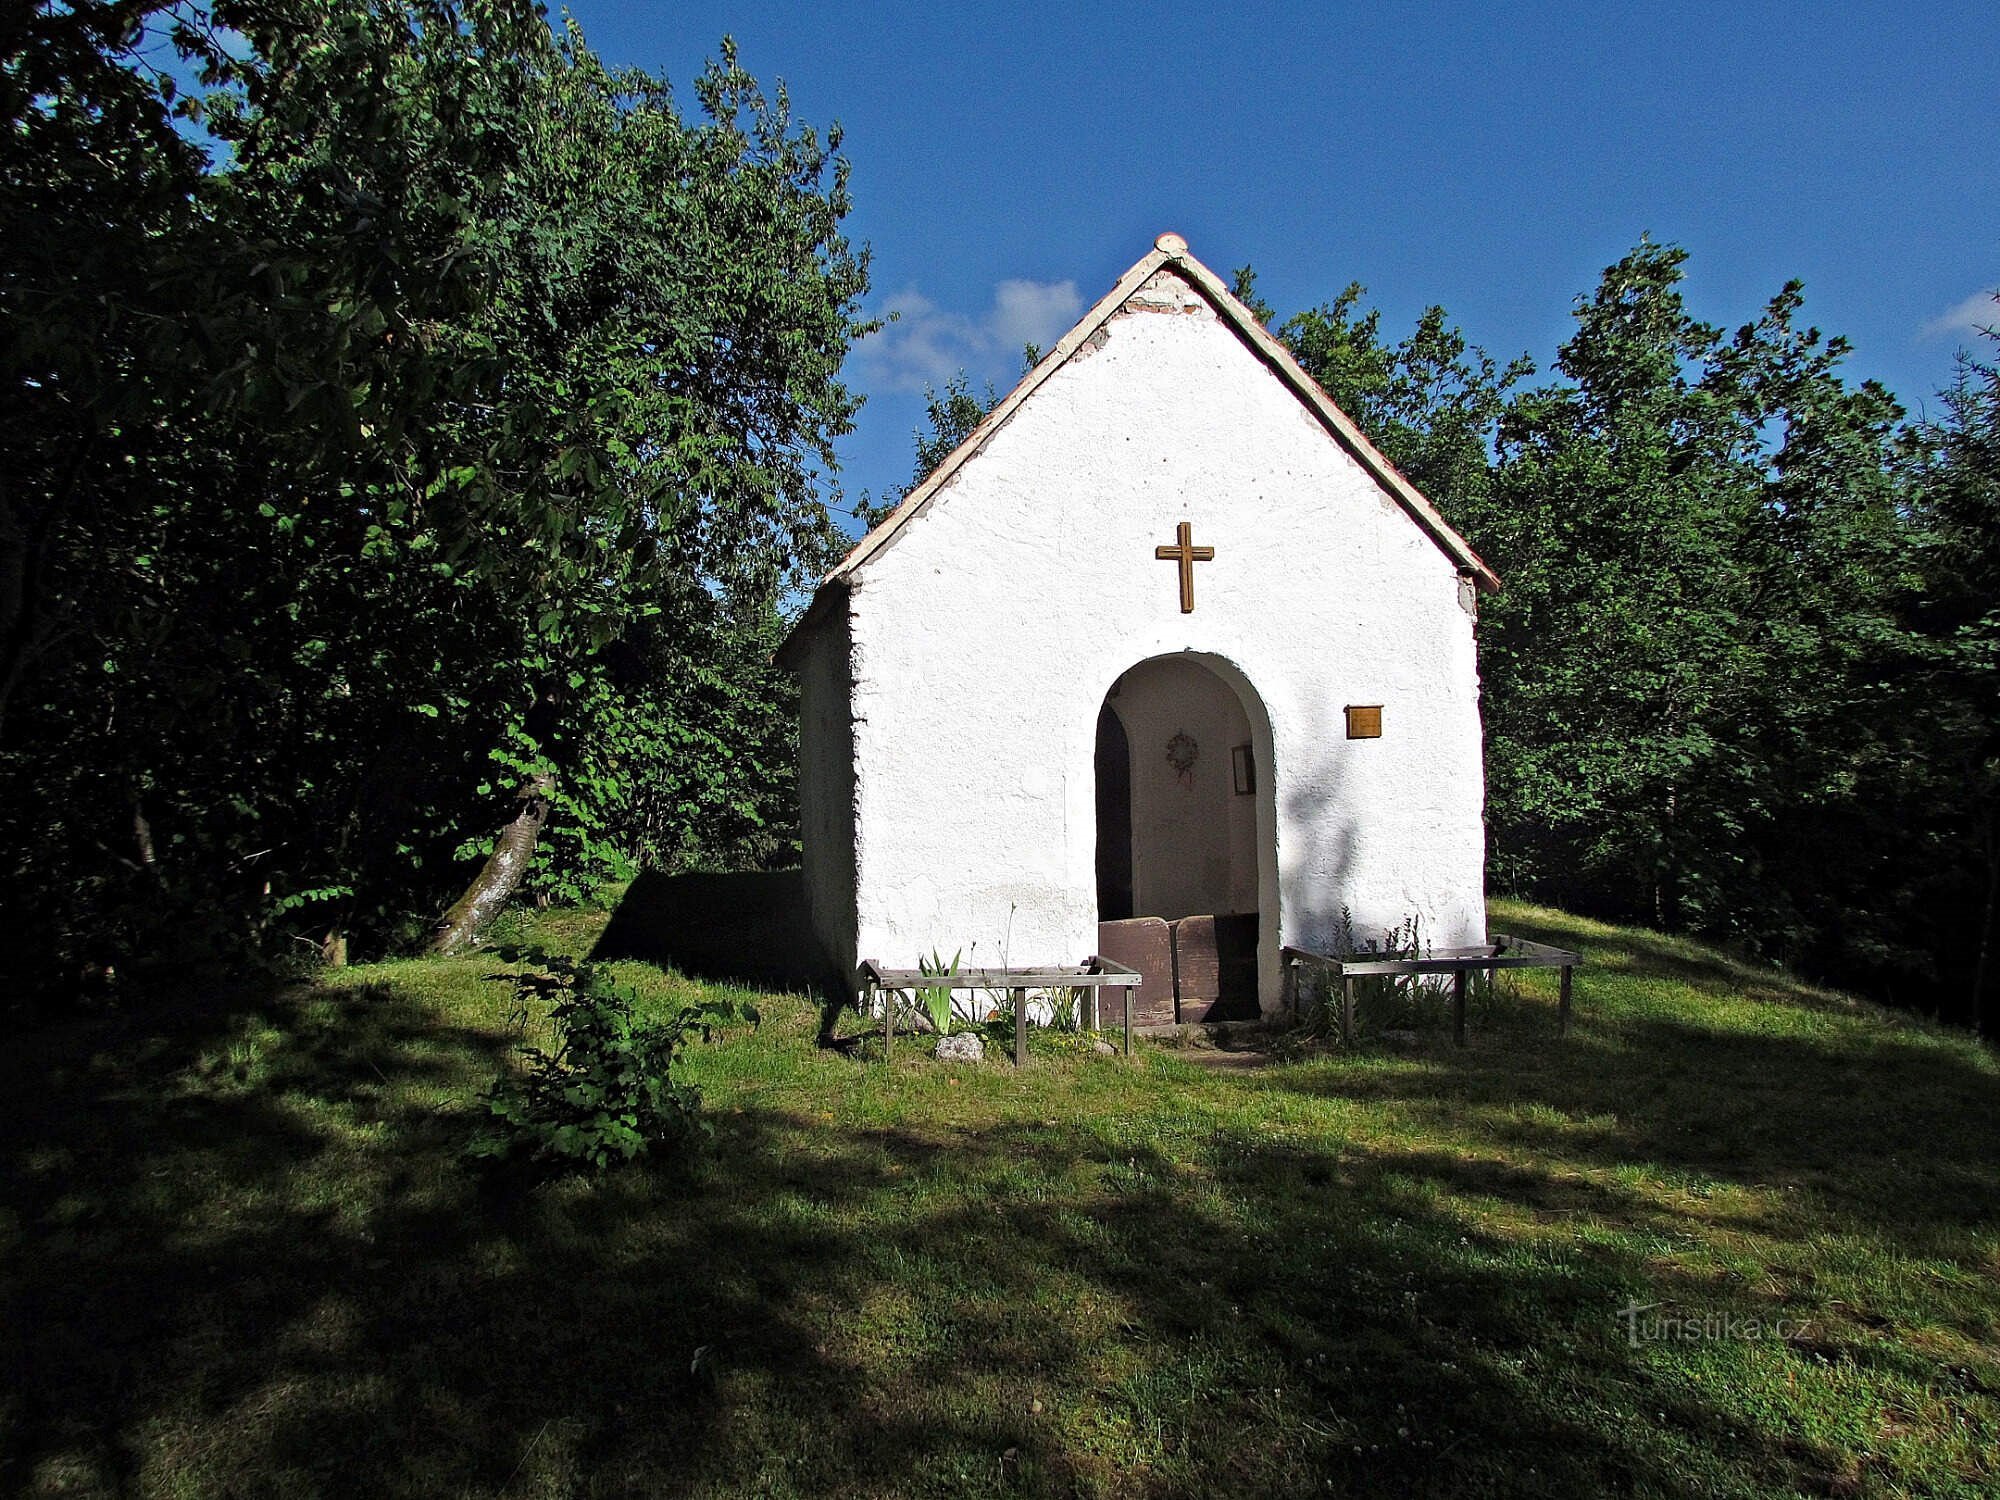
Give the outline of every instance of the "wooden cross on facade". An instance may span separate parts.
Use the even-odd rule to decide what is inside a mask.
[[[1180,609],[1183,614],[1194,610],[1194,582],[1193,563],[1200,561],[1212,561],[1216,555],[1213,546],[1194,546],[1191,540],[1191,523],[1185,521],[1178,523],[1176,544],[1156,546],[1156,559],[1174,561],[1179,565]]]

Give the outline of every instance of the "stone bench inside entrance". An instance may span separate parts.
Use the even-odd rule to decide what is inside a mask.
[[[1256,959],[1258,915],[1254,912],[1217,915],[1192,915],[1169,921],[1152,916],[1099,924],[1098,951],[1105,957],[1137,971],[1144,979],[1133,993],[1133,1025],[1148,1026],[1256,1019],[1259,1014]],[[1123,1024],[1123,995],[1107,993],[1100,996],[1100,1026]]]

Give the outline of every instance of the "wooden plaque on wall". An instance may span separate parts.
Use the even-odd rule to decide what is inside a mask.
[[[1351,739],[1379,738],[1382,732],[1382,705],[1350,705],[1345,708],[1346,722],[1346,737]]]

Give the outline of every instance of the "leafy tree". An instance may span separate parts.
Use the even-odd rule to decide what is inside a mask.
[[[1947,969],[1947,977],[1962,984],[1975,1024],[1992,1031],[2000,997],[2000,356],[2000,335],[1991,326],[1983,331],[1987,358],[1962,353],[1955,381],[1941,395],[1941,411],[1911,432],[1907,453],[1908,500],[1923,537],[1920,581],[1911,613],[1924,646],[1923,669],[1913,680],[1928,744],[1897,810],[1905,815],[1903,833],[1923,854],[1921,891],[1942,932],[1958,936],[1961,961]]]
[[[823,563],[833,536],[818,488],[856,403],[838,381],[867,267],[838,231],[849,202],[838,149],[757,89],[728,46],[695,86],[700,115],[688,120],[658,80],[603,69],[572,25],[557,35],[525,0],[220,0],[215,5],[39,5],[7,44],[10,129],[1,181],[28,230],[6,249],[8,488],[0,557],[10,703],[0,755],[17,794],[0,817],[10,864],[0,883],[39,917],[50,967],[165,955],[170,934],[245,945],[314,934],[337,956],[353,928],[375,943],[422,929],[497,825],[550,822],[561,836],[533,857],[543,888],[570,892],[631,859],[769,815],[751,769],[683,777],[673,794],[709,799],[671,810],[627,782],[635,735],[688,746],[750,724],[782,741],[770,674],[751,658],[787,588]],[[146,67],[163,33],[203,82],[195,100]],[[106,225],[118,239],[102,258],[75,253]],[[148,186],[136,214],[117,205],[122,182]]]
[[[856,519],[867,529],[880,524],[908,492],[924,482],[974,431],[1001,399],[989,381],[981,395],[973,392],[969,375],[962,369],[947,380],[942,391],[927,383],[924,390],[926,407],[924,425],[912,431],[914,461],[910,485],[899,493],[877,498],[864,494],[855,510]],[[1032,343],[1023,349],[1023,374],[1040,361],[1042,351]]]
[[[1244,305],[1258,321],[1268,327],[1276,319],[1276,311],[1256,290],[1257,274],[1253,266],[1246,264],[1233,273],[1231,290],[1236,299]]]
[[[0,735],[25,681],[70,632],[63,600],[90,582],[119,591],[126,579],[119,567],[94,568],[66,542],[82,531],[127,532],[141,475],[185,461],[161,393],[134,379],[135,366],[171,356],[180,337],[174,327],[188,272],[181,260],[156,254],[157,245],[192,235],[197,219],[190,200],[201,173],[202,155],[175,130],[168,94],[138,56],[157,5],[77,0],[34,6],[0,24],[0,178],[0,350],[8,377],[0,396],[8,460],[0,488]]]
[[[1943,546],[1945,511],[1973,516],[1962,537],[1979,532],[1979,502],[1965,499],[1976,384],[1962,387],[1951,422],[1899,468],[1897,403],[1879,386],[1842,381],[1845,342],[1801,325],[1802,288],[1787,284],[1754,322],[1728,334],[1691,316],[1681,297],[1684,251],[1642,242],[1583,299],[1552,379],[1531,386],[1525,359],[1499,368],[1431,308],[1406,340],[1391,345],[1356,288],[1279,326],[1299,360],[1499,570],[1507,587],[1482,607],[1492,866],[1497,879],[1579,905],[1732,937],[1752,950],[1934,1003],[1968,924],[1948,810],[1985,751],[1973,729],[1994,717],[1962,689],[1975,678],[1965,659],[1909,630],[1929,587],[1923,571],[1977,555],[1970,545]],[[1910,462],[1939,499],[1929,507],[1913,499]],[[1954,632],[1977,613],[1978,585],[1965,589]]]
[[[1521,393],[1503,420],[1495,490],[1514,527],[1493,551],[1510,588],[1492,610],[1484,637],[1500,845],[1516,879],[1587,884],[1606,902],[1663,923],[1724,933],[1771,952],[1799,957],[1814,923],[1788,897],[1791,836],[1851,812],[1868,758],[1856,749],[1857,705],[1893,662],[1897,646],[1887,587],[1900,528],[1885,472],[1896,405],[1878,386],[1848,391],[1835,372],[1846,345],[1794,324],[1802,293],[1792,284],[1731,340],[1687,314],[1679,291],[1685,252],[1646,243],[1607,272],[1559,359],[1569,383]]]
[[[913,487],[928,477],[978,426],[997,403],[998,396],[989,382],[982,397],[972,392],[969,378],[963,370],[948,380],[942,392],[926,385],[926,425],[913,433],[915,456],[911,483]]]
[[[1467,341],[1440,306],[1428,307],[1409,336],[1394,346],[1381,341],[1379,312],[1359,310],[1364,287],[1352,282],[1333,302],[1286,319],[1277,334],[1305,369],[1386,455],[1461,531],[1491,536],[1503,531],[1508,517],[1492,503],[1492,458],[1498,424],[1510,391],[1534,372],[1525,355],[1503,366]],[[1238,273],[1239,293],[1250,289],[1248,268]]]

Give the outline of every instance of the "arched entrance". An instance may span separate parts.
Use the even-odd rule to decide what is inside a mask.
[[[1258,937],[1271,859],[1265,858],[1271,794],[1250,710],[1239,690],[1195,654],[1146,660],[1124,673],[1107,693],[1099,717],[1095,753],[1099,951],[1146,974],[1133,1017],[1142,1024],[1253,1018],[1258,1012]]]

